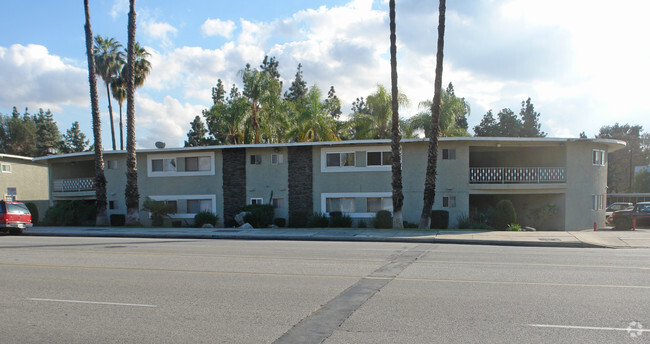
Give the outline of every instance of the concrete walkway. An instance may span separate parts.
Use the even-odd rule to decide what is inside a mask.
[[[246,240],[295,240],[318,241],[359,241],[437,243],[527,246],[570,247],[646,248],[650,248],[650,229],[638,229],[634,231],[617,231],[605,229],[594,232],[594,230],[518,232],[490,231],[442,231],[355,229],[305,228],[296,229],[286,228],[251,229],[223,228],[158,228],[142,227],[136,228],[114,227],[34,227],[24,231],[23,235],[42,236],[116,237],[153,238],[221,239]]]

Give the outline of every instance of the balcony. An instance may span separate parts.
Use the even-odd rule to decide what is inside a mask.
[[[474,167],[470,169],[470,184],[538,184],[561,183],[566,183],[566,167]]]
[[[95,194],[94,177],[88,177],[86,178],[60,179],[53,182],[53,197],[61,199],[80,198],[87,199],[91,198],[94,199]]]

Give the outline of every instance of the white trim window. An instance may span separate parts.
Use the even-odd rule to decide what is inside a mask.
[[[2,174],[3,173],[12,173],[12,165],[7,163],[2,163],[0,166]]]
[[[442,160],[456,160],[456,150],[455,148],[452,148],[448,149],[442,149]]]
[[[392,212],[393,208],[392,197],[366,197],[366,211],[370,213],[375,213],[382,210],[386,210]]]
[[[204,194],[206,195],[151,195],[149,196],[152,200],[165,202],[166,205],[170,205],[172,208],[172,212],[168,216],[169,218],[176,219],[191,219],[200,211],[209,211],[216,215],[216,195]],[[185,209],[178,209],[179,205],[185,205]]]
[[[455,208],[456,206],[456,197],[454,196],[443,196],[442,203],[442,207],[447,208]]]
[[[387,210],[392,212],[392,192],[369,192],[367,193],[321,193],[321,212],[328,214],[332,212],[341,212],[354,218],[373,218],[378,210]]]
[[[187,213],[192,214],[194,214],[205,211],[208,212],[212,212],[212,200],[210,199],[189,199],[187,200],[186,201],[186,209]]]
[[[263,198],[251,198],[249,202],[249,204],[254,205],[262,205],[263,203]]]
[[[355,167],[356,156],[355,152],[333,152],[331,153],[326,153],[326,167]]]
[[[208,156],[194,156],[192,157],[185,157],[185,171],[189,172],[204,171],[211,171],[211,158]]]
[[[388,151],[367,151],[366,154],[366,166],[392,166],[392,152]]]
[[[202,152],[200,153],[157,154],[151,154],[147,155],[148,177],[194,176],[215,175],[214,153],[210,152]],[[177,164],[181,161],[181,167]]]
[[[260,154],[251,154],[250,157],[250,165],[261,165],[262,163],[262,155]]]
[[[106,169],[115,170],[113,169],[118,169],[118,160],[114,159],[108,159],[110,160],[106,160],[105,163]]]
[[[283,162],[283,154],[272,154],[271,157],[271,164],[274,165],[282,164]]]
[[[389,146],[347,146],[345,147],[333,147],[321,148],[320,152],[321,172],[358,172],[391,171],[392,155]]]
[[[595,150],[595,148],[592,152],[592,162],[594,166],[605,166],[606,160],[606,154],[604,150]]]
[[[272,205],[274,209],[280,209],[284,208],[284,199],[282,198],[273,198],[272,201]]]

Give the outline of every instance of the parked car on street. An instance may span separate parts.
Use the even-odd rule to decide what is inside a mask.
[[[0,231],[9,232],[12,234],[19,234],[24,230],[22,229],[32,227],[31,219],[31,214],[26,205],[22,202],[6,201],[0,201]]]
[[[609,205],[606,209],[606,214],[605,212],[606,218],[606,223],[612,226],[613,222],[612,216],[613,212],[623,210],[629,210],[633,209],[634,205],[633,203],[627,202],[616,202]]]
[[[616,229],[629,229],[633,227],[634,220],[636,222],[636,226],[650,225],[650,202],[639,202],[631,209],[616,211],[612,214],[613,222]]]

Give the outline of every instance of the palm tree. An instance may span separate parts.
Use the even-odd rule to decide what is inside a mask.
[[[255,144],[261,143],[261,124],[260,111],[265,110],[271,110],[263,108],[268,107],[272,108],[280,99],[281,87],[279,81],[268,72],[250,68],[249,64],[245,68],[240,71],[244,85],[243,95],[249,100],[251,113],[250,120],[250,126],[253,131]],[[267,111],[267,117],[272,114]]]
[[[303,97],[292,102],[292,109],[290,110],[292,117],[290,121],[293,125],[288,134],[289,138],[299,142],[336,141],[340,141],[337,131],[336,122],[334,118],[330,116],[327,108],[322,100],[322,94],[320,90],[317,86],[312,86],[309,90]]]
[[[119,107],[119,120],[120,142],[120,150],[124,150],[123,139],[123,124],[122,107],[123,103],[126,98],[126,83],[125,79],[126,75],[124,68],[123,68],[119,75],[113,78],[111,82],[111,89],[114,99],[118,101]]]
[[[100,35],[95,36],[95,44],[93,52],[97,68],[96,72],[103,80],[106,86],[111,127],[112,145],[114,151],[116,147],[113,115],[112,110],[110,85],[114,77],[118,75],[124,63],[124,54],[119,50],[123,47],[118,41],[113,38],[104,38]]]
[[[146,59],[151,56],[149,52],[147,52],[145,48],[140,46],[140,44],[136,42],[134,47],[135,61],[134,84],[136,89],[143,86],[145,81],[151,70],[151,63]]]
[[[424,189],[423,208],[419,225],[420,230],[429,228],[431,220],[431,212],[435,196],[435,187],[437,168],[437,156],[440,113],[443,58],[446,4],[444,0],[440,0],[439,5],[439,19],[437,49],[437,60],[435,72],[434,91],[433,103],[431,109],[432,115],[430,129],[428,155]]]
[[[96,205],[97,212],[96,219],[96,225],[101,226],[108,225],[106,193],[106,180],[103,167],[103,157],[101,137],[101,126],[100,115],[98,107],[98,98],[92,40],[93,35],[91,29],[88,0],[84,0],[85,18],[85,28],[86,48],[89,76],[89,80],[91,104],[93,128],[95,159],[94,157],[95,177]]]
[[[127,120],[127,179],[125,193],[125,197],[127,212],[125,221],[126,225],[139,225],[139,195],[137,181],[137,172],[135,142],[135,106],[134,99],[135,87],[134,83],[136,58],[135,55],[135,34],[136,14],[134,8],[134,4],[135,0],[130,0],[130,8],[128,20],[128,37],[126,73]]]
[[[440,127],[439,135],[443,137],[471,136],[467,130],[467,120],[466,116],[470,114],[470,107],[464,98],[460,98],[455,96],[452,83],[450,83],[447,89],[441,91],[441,97],[439,127]],[[433,103],[430,99],[419,103],[419,108],[425,110],[412,117],[407,120],[408,132],[424,132],[425,137],[429,138],[431,119],[431,110]]]
[[[390,14],[390,39],[391,69],[391,108],[392,112],[391,141],[392,163],[392,192],[393,214],[393,228],[403,228],[403,221],[402,210],[404,197],[402,191],[401,141],[401,136],[398,110],[399,106],[397,79],[396,42],[395,4],[395,0],[389,0]]]
[[[385,87],[381,85],[377,85],[377,91],[373,93],[366,98],[367,112],[355,112],[351,117],[350,124],[354,129],[354,139],[383,139],[388,137],[390,123],[392,120],[392,95],[387,91]],[[408,104],[408,99],[404,94],[398,93],[397,98],[398,106]]]

